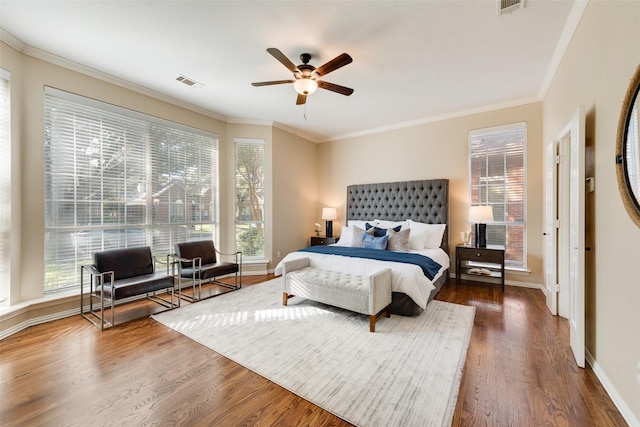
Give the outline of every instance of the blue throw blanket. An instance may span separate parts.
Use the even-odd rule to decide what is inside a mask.
[[[388,250],[336,246],[323,246],[319,245],[306,248],[299,250],[302,252],[306,252],[335,255],[363,258],[379,260],[412,264],[417,265],[422,269],[426,277],[431,281],[442,266],[430,258],[423,255],[413,253],[386,251]]]

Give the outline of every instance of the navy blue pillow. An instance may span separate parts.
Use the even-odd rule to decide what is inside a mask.
[[[363,238],[363,248],[378,249],[385,250],[387,246],[389,236],[385,235],[380,237],[376,237],[371,235],[367,233],[364,233]]]
[[[365,228],[367,231],[373,227],[374,231],[373,232],[373,236],[376,237],[381,237],[387,234],[387,229],[376,227],[368,223],[365,223]],[[391,229],[394,230],[392,231],[399,232],[400,231],[402,226],[400,225],[399,225]]]

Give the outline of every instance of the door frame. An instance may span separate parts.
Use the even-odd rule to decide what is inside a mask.
[[[543,245],[544,255],[544,273],[545,283],[544,290],[547,306],[552,314],[568,318],[570,329],[570,343],[577,365],[581,367],[585,367],[585,231],[585,122],[584,107],[580,106],[556,139],[548,145],[545,152],[545,196]]]

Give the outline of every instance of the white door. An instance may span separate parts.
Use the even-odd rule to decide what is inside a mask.
[[[585,308],[585,251],[585,174],[584,157],[585,143],[584,112],[582,106],[559,135],[557,140],[547,146],[545,153],[545,163],[544,258],[545,293],[550,311],[568,319],[570,326],[570,344],[578,366],[584,367]]]
[[[571,170],[570,189],[569,264],[570,338],[571,346],[577,365],[581,367],[585,367],[585,233],[585,124],[584,111],[581,106],[571,120],[571,141],[570,158]]]
[[[559,289],[557,277],[557,226],[558,222],[557,209],[557,186],[558,178],[557,173],[559,164],[557,150],[558,142],[554,141],[547,145],[545,152],[545,197],[543,242],[544,248],[544,277],[545,287],[544,291],[548,308],[553,315],[557,315],[558,306],[557,299]]]

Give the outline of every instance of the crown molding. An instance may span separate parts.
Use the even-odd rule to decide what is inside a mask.
[[[543,99],[537,96],[533,96],[516,100],[500,103],[493,104],[471,109],[437,115],[411,121],[403,122],[387,126],[380,127],[363,131],[332,137],[319,142],[331,142],[345,139],[358,137],[411,127],[461,117],[504,109],[539,102]]]
[[[8,45],[18,52],[22,52],[26,45],[26,44],[2,28],[0,28],[0,40]]]

